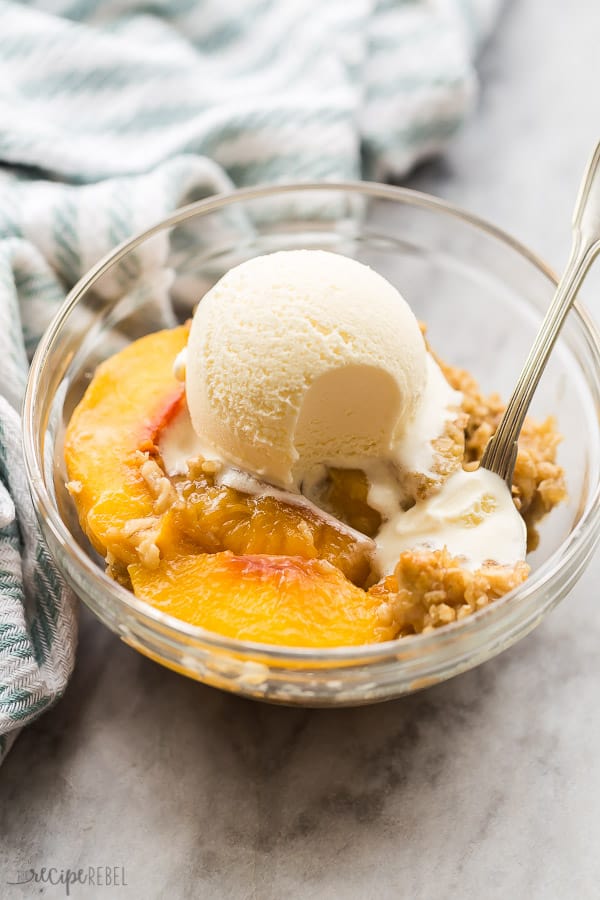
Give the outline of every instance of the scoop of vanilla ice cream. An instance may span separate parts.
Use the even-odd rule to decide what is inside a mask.
[[[388,458],[421,403],[427,379],[425,343],[413,312],[397,290],[380,275],[357,261],[330,252],[300,250],[279,252],[249,260],[229,271],[201,300],[192,323],[186,359],[186,395],[191,420],[206,457],[216,456],[282,488],[296,490],[307,473],[320,464],[352,466],[374,458]]]

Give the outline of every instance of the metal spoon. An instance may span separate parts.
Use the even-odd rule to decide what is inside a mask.
[[[584,175],[575,208],[572,225],[573,238],[571,252],[568,263],[507,406],[496,431],[486,446],[480,465],[501,477],[511,489],[518,448],[518,439],[528,408],[567,314],[592,263],[600,250],[600,142],[596,147]]]

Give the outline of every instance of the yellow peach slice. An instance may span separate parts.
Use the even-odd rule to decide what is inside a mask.
[[[151,334],[136,341],[100,365],[70,421],[66,432],[64,449],[68,475],[82,526],[94,546],[104,555],[108,550],[126,563],[136,561],[134,543],[125,537],[133,524],[153,515],[155,496],[141,474],[139,453],[153,445],[157,434],[180,409],[184,395],[183,385],[172,374],[173,360],[186,343],[188,328],[181,327]]]
[[[295,556],[250,555],[238,556],[226,551],[214,554],[187,555],[161,562],[157,570],[151,572],[139,563],[128,567],[135,595],[156,608],[175,617],[229,638],[300,647],[327,647],[360,645],[392,639],[398,634],[393,599],[368,593],[355,586],[333,565],[323,560],[308,560]]]

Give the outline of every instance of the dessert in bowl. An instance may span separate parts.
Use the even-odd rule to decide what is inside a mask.
[[[461,670],[516,639],[566,589],[543,572],[583,523],[596,515],[593,475],[594,437],[576,448],[569,443],[574,413],[587,423],[594,388],[582,382],[567,334],[554,366],[578,391],[576,403],[555,403],[550,371],[551,403],[524,430],[515,477],[515,504],[488,482],[478,494],[477,473],[462,471],[476,463],[503,410],[499,399],[480,390],[469,369],[478,374],[525,349],[536,322],[519,293],[539,291],[538,315],[553,286],[545,272],[512,242],[422,194],[372,186],[323,187],[247,192],[197,204],[117,253],[79,287],[41,349],[32,371],[28,402],[44,374],[55,379],[46,414],[30,432],[36,460],[31,477],[40,512],[51,545],[68,577],[100,616],[142,651],[201,680],[268,699],[308,703],[364,702],[405,692]],[[163,264],[123,289],[115,286],[115,268],[163,232],[170,235]],[[565,437],[569,502],[558,508],[554,532],[543,533],[528,582],[523,534],[527,522],[530,549],[535,549],[538,522],[565,494],[556,427],[546,413],[556,413]],[[508,342],[494,357],[493,332],[477,331],[514,304]],[[491,526],[483,542],[455,545],[443,527],[432,541],[431,523],[448,524],[448,508],[464,538]],[[156,330],[146,308],[156,322],[156,285],[162,284],[162,312],[174,309],[182,324]],[[74,503],[90,543],[106,558],[112,581],[103,576],[77,528]],[[265,215],[259,201],[275,197],[288,201],[288,217]],[[427,321],[434,357],[392,279],[421,319]],[[571,570],[579,573],[596,537],[588,531]],[[595,354],[593,328],[575,313],[587,351]],[[374,217],[344,200],[379,197]],[[49,367],[50,350],[70,356],[59,377]],[[507,542],[496,522],[512,513],[515,529]],[[571,452],[583,453],[586,471],[572,478]],[[454,302],[456,334],[439,329]],[[40,465],[42,445],[53,450],[55,466]],[[376,220],[382,213],[399,214],[392,227]],[[246,213],[244,226],[229,214],[238,207]],[[186,323],[200,298],[190,334]],[[77,536],[78,546],[69,546],[64,532]],[[189,341],[187,363],[179,355]]]
[[[511,495],[501,478],[483,469],[469,472],[462,467],[478,460],[478,433],[493,430],[501,404],[483,396],[469,373],[436,362],[406,301],[390,283],[360,262],[323,250],[291,250],[255,257],[229,270],[200,301],[190,328],[184,325],[140,338],[101,364],[66,427],[65,450],[69,488],[84,532],[107,561],[107,573],[141,598],[176,617],[234,639],[306,647],[362,645],[431,630],[474,613],[526,580],[526,520],[530,546],[537,542],[536,521],[566,497],[563,473],[555,458],[559,437],[552,420],[526,422]]]

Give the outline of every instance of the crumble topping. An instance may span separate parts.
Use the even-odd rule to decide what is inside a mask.
[[[403,486],[409,496],[415,499],[424,499],[436,491],[447,478],[461,466],[465,453],[465,430],[467,426],[468,416],[464,410],[456,409],[453,417],[446,422],[444,433],[432,442],[434,453],[434,460],[431,474],[419,472],[408,473],[403,480]]]
[[[161,520],[159,516],[150,516],[142,518],[129,520],[122,528],[110,528],[107,533],[113,540],[120,540],[130,545],[136,553],[142,565],[151,570],[156,570],[160,562],[160,551],[156,541],[160,530]]]
[[[461,619],[485,607],[523,582],[528,576],[529,568],[525,562],[519,562],[514,567],[488,564],[474,571],[464,569],[464,560],[453,556],[445,549],[433,551],[420,549],[402,553],[394,573],[382,582],[371,589],[371,593],[386,595],[394,605],[399,637],[426,632]]]
[[[156,459],[152,458],[149,451],[136,451],[135,462],[139,467],[142,478],[154,496],[153,515],[131,519],[119,528],[110,528],[107,533],[113,540],[123,542],[133,550],[142,565],[150,570],[155,571],[160,564],[161,552],[157,542],[160,534],[164,514],[174,507],[180,502],[174,486]],[[126,571],[119,570],[114,554],[109,552],[106,558],[107,572],[122,584],[129,581]]]
[[[165,512],[177,502],[177,495],[172,483],[164,471],[153,458],[152,460],[146,453],[145,458],[140,467],[141,474],[145,482],[155,497],[154,508],[154,512],[159,515]]]

